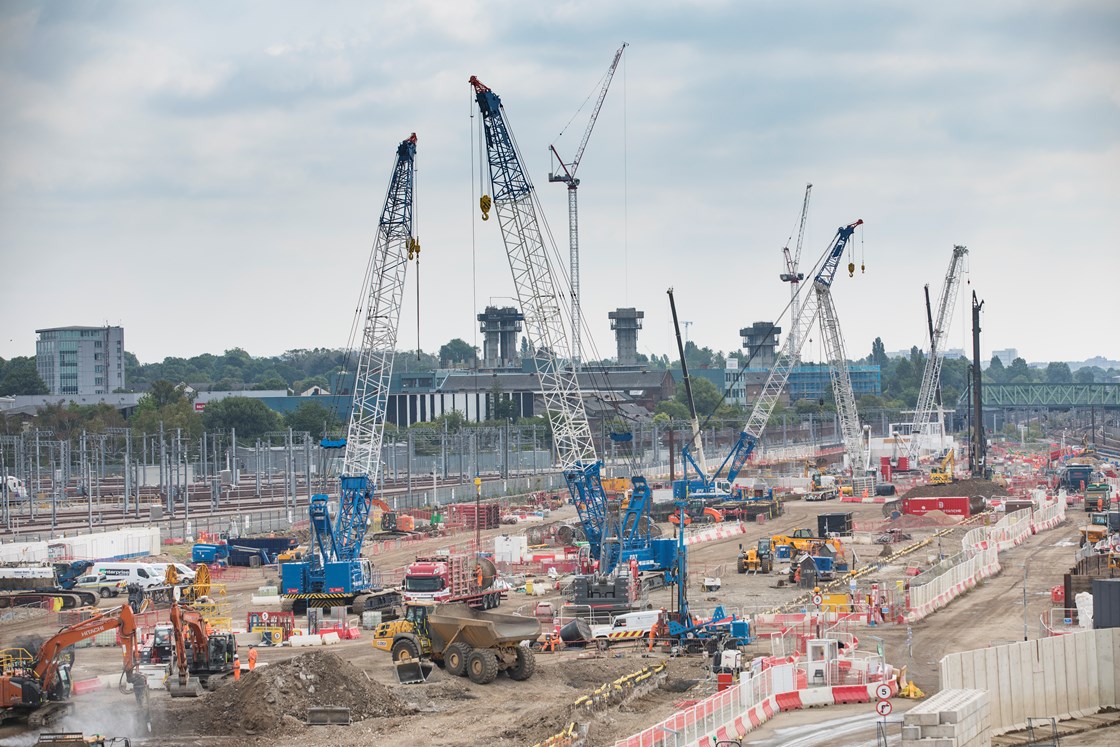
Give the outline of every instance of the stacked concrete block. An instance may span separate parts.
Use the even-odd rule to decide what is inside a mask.
[[[991,747],[991,718],[989,697],[986,691],[967,689],[948,689],[941,692],[906,712],[903,717],[902,747]]]

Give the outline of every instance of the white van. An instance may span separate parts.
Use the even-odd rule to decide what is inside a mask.
[[[146,563],[112,562],[96,562],[89,570],[90,574],[103,576],[112,581],[124,581],[126,585],[135,583],[144,588],[162,585],[164,580],[164,574],[151,565]]]
[[[28,498],[28,493],[25,484],[14,476],[8,475],[5,480],[0,481],[0,492],[6,494],[9,501],[13,502]]]
[[[631,639],[646,636],[653,627],[657,625],[663,614],[663,610],[647,610],[636,612],[626,613],[615,617],[611,624],[591,626],[592,637],[602,645],[611,641]]]
[[[192,583],[196,575],[196,571],[184,564],[175,562],[176,563],[152,563],[148,564],[159,573],[161,579],[166,577],[167,566],[174,566],[180,583]]]

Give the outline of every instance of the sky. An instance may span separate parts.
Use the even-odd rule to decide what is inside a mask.
[[[417,232],[423,249],[418,273],[411,267],[397,344],[432,351],[456,336],[481,346],[475,315],[487,304],[511,305],[513,286],[497,222],[479,220],[479,119],[467,80],[473,74],[498,93],[540,202],[564,287],[568,252],[566,189],[549,181],[549,144],[571,159],[616,49],[628,43],[579,168],[579,234],[585,358],[614,356],[608,311],[634,306],[646,313],[638,351],[676,356],[665,289],[671,286],[690,341],[725,352],[741,348],[740,329],[763,319],[788,329],[782,247],[794,243],[806,184],[813,184],[801,265],[807,272],[830,244],[838,227],[862,219],[858,232],[832,290],[850,358],[866,356],[878,335],[889,352],[927,343],[923,285],[937,300],[955,243],[970,249],[946,347],[971,349],[968,304],[973,290],[983,301],[982,354],[1013,347],[1030,362],[1120,357],[1115,286],[1120,269],[1120,5],[1110,0],[947,2],[642,0],[544,2],[463,0],[396,2],[7,2],[0,4],[0,153],[0,358],[34,354],[35,329],[73,325],[122,325],[126,347],[146,363],[239,347],[258,357],[300,348],[346,347],[398,142],[417,132]],[[819,361],[824,349],[815,333],[803,355]]]

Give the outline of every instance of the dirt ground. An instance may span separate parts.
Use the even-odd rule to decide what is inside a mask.
[[[78,714],[63,727],[138,738],[141,745],[259,745],[310,741],[324,745],[409,744],[443,746],[484,743],[496,747],[529,746],[563,729],[574,717],[573,701],[606,683],[666,657],[662,654],[646,654],[642,648],[613,648],[602,654],[573,649],[539,656],[536,675],[523,683],[503,677],[485,686],[434,669],[428,684],[405,686],[397,684],[387,655],[372,648],[368,630],[360,638],[321,650],[315,662],[293,661],[299,650],[261,648],[258,671],[199,699],[171,699],[165,691],[151,692],[151,736],[131,697],[109,688],[76,698]],[[1039,637],[1039,617],[1051,606],[1049,592],[1072,562],[1078,536],[1074,519],[1000,555],[1004,570],[932,616],[912,626],[888,625],[858,631],[865,646],[882,641],[888,662],[907,667],[912,679],[929,694],[938,689],[937,663],[945,653],[1023,639],[1025,577],[1027,636]],[[693,582],[692,608],[711,608],[720,603],[743,614],[806,604],[804,591],[778,584],[780,576],[735,574],[736,545],[752,546],[759,537],[815,525],[818,512],[852,511],[856,522],[874,534],[886,526],[879,504],[789,502],[785,516],[754,526],[737,538],[691,546],[689,560],[695,578],[718,575],[722,584],[717,592],[701,592]],[[670,715],[682,702],[701,699],[716,687],[701,657],[668,659],[668,680],[675,685],[590,717],[589,746],[609,745]],[[746,743],[762,745],[874,744],[874,723],[869,707],[848,706],[781,716],[750,735]],[[957,527],[898,564],[887,566],[859,582],[893,585],[911,564],[923,567],[958,550],[965,527]],[[353,689],[356,720],[351,726],[307,727],[299,721],[308,704],[352,698],[339,688]],[[464,547],[473,534],[403,544],[374,556],[379,567],[390,569],[449,545]],[[79,650],[75,668],[76,680],[120,670],[120,654],[112,648]],[[275,572],[253,571],[253,576],[226,586],[235,621],[244,621],[255,588],[275,582]],[[557,594],[534,599],[513,591],[504,606],[528,614],[537,600],[560,602]],[[2,626],[0,645],[43,624],[29,621]],[[820,731],[820,742],[800,732],[795,740],[788,729],[804,721],[833,725]],[[878,558],[881,545],[853,545],[857,566]],[[0,745],[30,744],[30,737],[9,726],[0,731]],[[933,535],[945,523],[931,519],[927,526],[906,526],[915,541]],[[670,590],[651,593],[652,606],[669,606]],[[484,544],[498,534],[519,532],[517,525],[482,532]],[[566,507],[549,518],[572,518],[575,510]],[[770,653],[764,644],[754,644],[754,654]],[[896,716],[909,704],[896,699]]]

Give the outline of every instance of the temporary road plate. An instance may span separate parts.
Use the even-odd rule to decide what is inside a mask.
[[[878,700],[888,700],[891,696],[891,689],[889,685],[885,683],[882,683],[876,686],[875,694]]]
[[[822,595],[818,594],[814,594],[812,597],[812,603],[817,606],[821,606],[823,599]]]
[[[875,709],[877,714],[883,717],[887,716],[893,711],[893,707],[890,701],[886,700],[881,700],[876,703]]]

